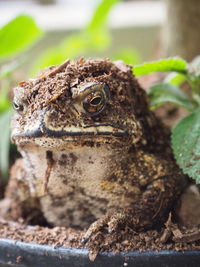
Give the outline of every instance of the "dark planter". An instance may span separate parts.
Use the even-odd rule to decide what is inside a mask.
[[[123,266],[132,267],[130,266],[139,267],[157,267],[155,266],[164,267],[195,267],[200,266],[200,251],[188,251],[184,252],[168,251],[164,251],[156,252],[152,251],[144,252],[133,251],[126,253],[122,253],[115,255],[111,253],[103,253],[99,254],[94,262],[91,262],[88,258],[88,250],[84,249],[69,249],[61,247],[57,248],[52,248],[51,246],[34,244],[32,243],[26,243],[12,240],[0,239],[0,266],[3,267],[9,266],[46,267],[61,267],[65,266],[74,267],[84,267],[88,266],[101,267],[125,267]]]

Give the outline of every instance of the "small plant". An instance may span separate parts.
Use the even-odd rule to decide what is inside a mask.
[[[189,115],[178,122],[178,123],[172,130],[171,142],[175,158],[178,164],[184,173],[195,179],[197,183],[200,183],[200,57],[197,57],[190,65],[184,60],[180,58],[172,58],[162,59],[158,61],[145,63],[134,67],[133,71],[135,75],[145,75],[154,72],[172,72],[163,83],[158,83],[152,86],[148,91],[151,103],[151,107],[154,109],[159,106],[165,103],[172,103],[189,111]],[[187,82],[191,89],[191,91],[188,95],[182,91],[181,86],[183,82]]]

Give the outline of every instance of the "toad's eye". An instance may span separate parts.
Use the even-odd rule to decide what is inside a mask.
[[[96,115],[100,113],[104,108],[106,104],[106,97],[104,92],[102,91],[93,91],[92,93],[88,94],[85,98],[83,102],[83,107],[85,111],[91,115]]]
[[[22,104],[18,103],[15,101],[13,101],[13,107],[16,111],[21,112],[24,110],[24,106]]]
[[[102,100],[102,97],[101,96],[97,96],[95,97],[90,101],[90,105],[96,106],[100,104],[101,104]]]

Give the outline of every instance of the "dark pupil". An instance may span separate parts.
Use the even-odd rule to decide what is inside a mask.
[[[14,102],[13,101],[13,106],[16,110],[21,111],[23,110],[23,106],[18,104]]]
[[[90,102],[90,104],[95,105],[97,105],[101,103],[101,99],[103,98],[100,97],[97,97],[93,98]]]

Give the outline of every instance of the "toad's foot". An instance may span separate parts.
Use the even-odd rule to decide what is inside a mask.
[[[84,235],[82,241],[83,243],[87,243],[88,240],[95,234],[105,227],[108,227],[108,233],[112,233],[116,231],[119,227],[125,224],[127,224],[129,216],[130,215],[124,212],[111,212],[109,213],[108,213],[104,216],[90,225],[90,226]]]

